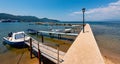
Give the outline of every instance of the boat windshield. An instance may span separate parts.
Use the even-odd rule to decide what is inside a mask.
[[[22,32],[21,34],[17,34],[15,35],[15,39],[18,39],[26,37],[25,36]]]

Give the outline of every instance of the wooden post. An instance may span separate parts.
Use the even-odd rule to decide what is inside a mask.
[[[61,39],[61,34],[58,34],[58,39]]]
[[[41,64],[41,53],[39,47],[39,41],[38,44],[38,54],[39,64]]]
[[[52,38],[54,38],[54,34],[52,34]]]
[[[44,43],[44,38],[42,34],[41,39],[42,37],[42,43]]]
[[[58,33],[58,38],[59,40],[60,36]]]
[[[61,33],[60,35],[60,40],[61,38]]]
[[[40,32],[36,32],[38,38],[38,33]]]
[[[32,60],[32,38],[30,38],[30,56]]]
[[[52,33],[49,33],[50,38],[52,38]]]

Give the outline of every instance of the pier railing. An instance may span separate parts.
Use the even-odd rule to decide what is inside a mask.
[[[55,63],[59,64],[59,63],[63,62],[63,58],[65,54],[65,53],[59,50],[59,45],[57,44],[52,45],[56,47],[56,49],[46,45],[43,43],[38,41],[31,37],[30,41],[29,42],[25,42],[25,44],[26,44],[30,47],[31,51],[31,54],[32,54],[32,50],[36,50],[34,51],[38,52],[38,56],[41,55],[54,62]],[[38,57],[39,59],[41,58],[39,57]],[[39,51],[40,49],[40,53]],[[31,55],[31,56],[32,56],[32,55]]]

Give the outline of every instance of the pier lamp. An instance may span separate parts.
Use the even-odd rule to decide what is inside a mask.
[[[82,9],[83,15],[83,34],[85,29],[84,28],[84,18],[85,8]]]

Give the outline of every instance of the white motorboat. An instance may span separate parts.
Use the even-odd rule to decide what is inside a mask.
[[[24,42],[29,40],[30,38],[30,37],[26,35],[24,31],[19,32],[13,33],[12,32],[8,34],[8,37],[3,37],[5,43],[6,43],[13,46],[19,46],[17,47],[21,46],[20,47],[24,45]]]

